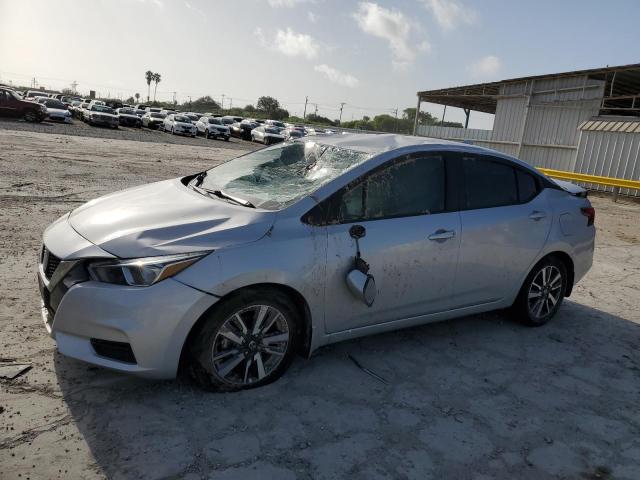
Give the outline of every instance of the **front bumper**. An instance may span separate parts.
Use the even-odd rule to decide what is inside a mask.
[[[117,119],[108,119],[97,117],[89,117],[89,121],[93,124],[96,125],[113,126],[117,126],[119,124],[118,123]]]
[[[217,301],[218,297],[202,292],[170,278],[149,287],[133,287],[109,284],[88,280],[84,264],[87,258],[114,258],[76,233],[68,223],[68,216],[63,216],[46,229],[43,240],[47,248],[41,256],[37,275],[41,296],[41,314],[49,335],[55,340],[61,354],[115,370],[156,378],[172,378],[176,375],[183,346],[189,332],[198,319]],[[135,362],[120,361],[116,358],[98,354],[91,340],[116,342],[130,346]]]
[[[217,297],[201,292],[172,279],[168,279],[149,287],[128,287],[89,281],[73,285],[65,294],[55,312],[43,307],[42,315],[47,329],[56,342],[60,353],[73,358],[111,369],[153,378],[174,378],[177,372],[183,345],[192,327],[204,312],[217,301]],[[136,363],[126,362],[104,356],[97,353],[92,340],[115,342],[129,345]]]

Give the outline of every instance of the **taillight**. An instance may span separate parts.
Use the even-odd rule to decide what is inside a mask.
[[[595,216],[595,209],[592,207],[585,207],[581,208],[581,213],[585,216],[586,216],[588,221],[587,226],[591,226],[594,224]]]

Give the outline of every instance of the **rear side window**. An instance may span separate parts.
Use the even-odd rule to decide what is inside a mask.
[[[438,154],[416,158],[403,158],[384,168],[367,176],[355,186],[338,194],[338,198],[334,200],[334,212],[330,214],[331,222],[346,223],[358,221],[421,215],[438,213],[445,210],[445,169],[444,158]]]
[[[482,158],[463,158],[463,166],[465,185],[465,196],[464,205],[466,209],[476,209],[496,207],[519,203],[515,169],[505,164]]]
[[[539,190],[538,187],[538,183],[533,175],[529,173],[520,170],[516,170],[517,181],[518,187],[519,201],[522,203],[526,203],[533,199],[537,194]]]

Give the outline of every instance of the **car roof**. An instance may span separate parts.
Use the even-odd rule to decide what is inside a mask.
[[[347,149],[365,152],[374,154],[406,147],[424,145],[437,145],[448,146],[455,145],[459,146],[464,144],[456,142],[433,138],[393,134],[366,134],[348,133],[346,134],[333,136],[321,137],[320,143],[327,145],[331,145]]]
[[[318,143],[373,154],[383,153],[407,147],[426,146],[437,148],[441,147],[445,150],[465,151],[471,153],[484,154],[502,158],[513,162],[529,170],[537,172],[534,167],[519,159],[501,152],[471,144],[435,138],[393,134],[361,134],[347,133],[342,135],[310,136],[301,138],[295,141],[313,141],[316,137]]]

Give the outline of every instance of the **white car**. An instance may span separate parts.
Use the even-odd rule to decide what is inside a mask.
[[[72,123],[72,113],[68,110],[66,105],[60,101],[56,99],[50,98],[43,98],[38,100],[38,102],[46,106],[47,112],[47,120],[53,121],[57,121],[67,123]]]
[[[257,142],[263,143],[267,145],[284,141],[284,136],[281,129],[276,127],[264,126],[259,126],[251,131],[251,137],[252,141]]]
[[[186,135],[196,137],[197,133],[196,126],[192,123],[190,118],[186,116],[177,114],[172,114],[167,116],[164,120],[163,125],[163,129],[167,132],[174,134]]]
[[[224,138],[225,141],[229,141],[230,135],[230,128],[224,124],[220,118],[208,116],[203,116],[195,123],[198,133],[204,135],[207,139],[212,138],[216,139],[219,138]]]

